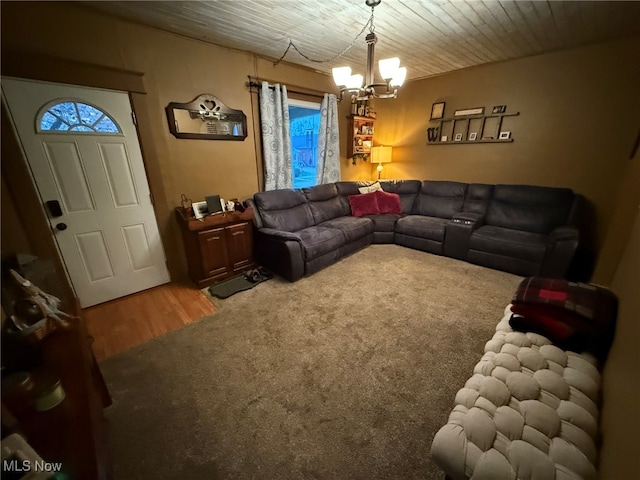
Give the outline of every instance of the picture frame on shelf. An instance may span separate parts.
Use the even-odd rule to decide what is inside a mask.
[[[444,118],[444,114],[445,102],[437,102],[439,103],[434,103],[433,102],[430,116],[430,120],[436,120]]]
[[[444,135],[442,137],[441,135],[441,140],[439,141],[444,142],[448,141],[448,136]]]
[[[497,105],[492,108],[492,114],[496,114],[505,113],[506,109],[506,105]]]
[[[457,142],[462,141],[462,133],[457,133],[454,138],[454,142],[455,141]]]
[[[199,202],[193,202],[192,205],[194,215],[196,219],[201,219],[208,214],[208,208],[207,203],[206,201],[203,201]]]
[[[471,141],[476,141],[477,139],[477,132],[470,132],[468,140]]]
[[[471,108],[459,110],[454,111],[454,117],[466,116],[477,115],[482,115],[484,112],[484,107],[479,107],[475,108]]]
[[[505,140],[510,139],[511,133],[510,131],[501,131],[499,134],[499,139],[501,140]]]

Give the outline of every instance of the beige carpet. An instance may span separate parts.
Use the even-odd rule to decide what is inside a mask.
[[[408,479],[443,478],[428,456],[433,434],[446,422],[456,392],[465,383],[520,281],[521,277],[394,245],[372,245],[311,276],[293,284],[277,278],[218,302],[218,313],[106,361],[101,365],[115,403],[107,410],[117,480],[268,479]]]

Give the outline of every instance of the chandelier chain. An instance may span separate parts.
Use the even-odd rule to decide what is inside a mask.
[[[316,63],[327,63],[335,60],[341,57],[354,47],[357,41],[369,26],[369,32],[373,33],[375,29],[374,24],[374,6],[371,9],[371,15],[360,31],[349,45],[339,53],[327,59],[315,59],[310,57],[305,54],[295,45],[291,39],[286,49],[280,58],[273,63],[274,67],[283,61],[288,52],[292,48],[307,60]]]

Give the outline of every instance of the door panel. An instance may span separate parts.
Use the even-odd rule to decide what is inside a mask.
[[[106,143],[100,142],[99,147],[102,161],[107,177],[115,208],[138,206],[139,204],[138,196],[136,191],[131,168],[124,144],[120,143]]]
[[[220,275],[225,275],[227,271],[228,262],[226,233],[225,228],[218,228],[200,232],[198,236],[202,259],[202,264],[205,277],[212,277]]]
[[[102,231],[95,231],[76,235],[75,238],[78,246],[85,272],[90,282],[96,282],[101,280],[114,278],[114,269],[108,254],[105,240]]]
[[[61,199],[66,211],[72,213],[91,211],[95,210],[93,199],[91,197],[89,186],[76,142],[54,142],[44,141],[45,152],[56,186],[58,195]]]
[[[127,93],[3,78],[2,89],[42,201],[60,201],[62,216],[49,218],[56,242],[81,305],[86,307],[169,282],[164,253],[154,213],[135,127],[132,121],[130,103]],[[51,132],[37,132],[36,120],[43,109],[59,100],[63,102],[79,102],[94,106],[105,112],[117,123],[121,133],[92,132],[83,125],[78,125],[81,131]],[[63,222],[69,227],[61,231],[54,227]],[[82,109],[78,104],[78,122],[83,118]],[[62,112],[62,108],[45,115],[54,116]]]
[[[132,267],[134,271],[138,271],[148,267],[152,266],[152,253],[149,244],[145,226],[142,224],[127,226],[122,228],[123,233],[127,250]]]
[[[242,223],[228,227],[230,259],[232,268],[234,272],[243,270],[252,262],[253,240],[253,232],[250,224],[246,223]]]

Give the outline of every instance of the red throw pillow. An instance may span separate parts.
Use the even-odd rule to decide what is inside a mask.
[[[382,191],[377,191],[373,193],[375,193],[377,197],[378,206],[380,214],[402,214],[401,204],[399,195],[395,193],[391,193]]]
[[[351,207],[352,215],[358,217],[366,215],[375,214],[379,213],[378,203],[376,193],[376,192],[349,196],[349,202]]]

